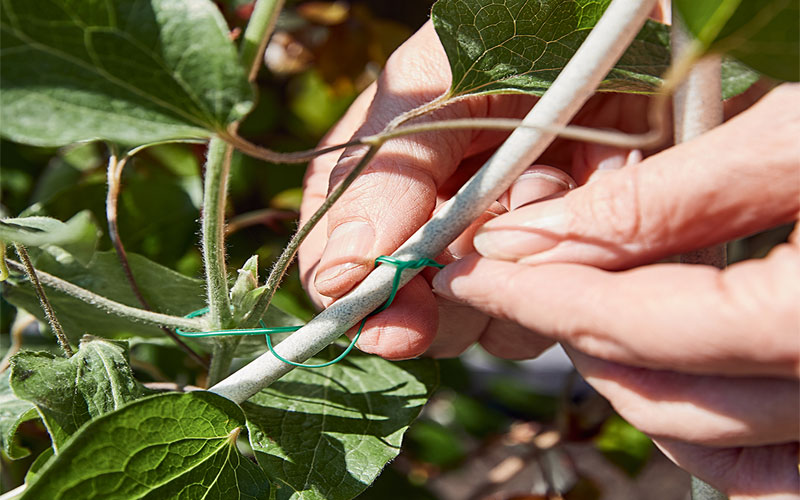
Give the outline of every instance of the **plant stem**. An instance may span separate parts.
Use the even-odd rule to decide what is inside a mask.
[[[209,311],[207,316],[210,328],[214,330],[231,327],[232,317],[227,280],[224,240],[224,213],[226,204],[227,184],[232,148],[219,138],[213,137],[209,143],[205,173],[202,224],[202,243]]]
[[[380,148],[380,144],[369,147],[359,162],[344,179],[325,200],[322,204],[308,220],[293,236],[274,265],[266,281],[265,291],[245,320],[244,327],[253,327],[265,313],[286,271],[293,260],[300,245],[315,226],[366,167]]]
[[[399,127],[370,136],[365,136],[358,139],[365,144],[382,144],[388,140],[405,136],[434,131],[466,129],[505,130],[513,130],[517,128],[534,129],[554,134],[562,138],[625,148],[648,148],[660,145],[665,140],[665,131],[661,126],[640,134],[629,134],[618,131],[571,125],[559,127],[531,124],[524,124],[523,120],[507,118],[467,118],[427,122]]]
[[[693,66],[684,82],[677,89],[673,99],[674,115],[674,131],[676,144],[690,140],[708,131],[722,123],[723,117],[720,76],[721,62],[719,55],[705,56]],[[722,244],[686,253],[679,258],[682,263],[711,265],[723,269],[727,263],[726,245]],[[671,36],[673,57],[680,59],[686,51],[693,51],[694,43],[679,19],[677,11],[674,10]]]
[[[284,153],[276,152],[252,143],[241,137],[231,130],[225,133],[220,133],[220,137],[241,152],[255,158],[268,162],[281,164],[304,163],[314,158],[323,154],[353,146],[363,144],[359,139],[321,149],[315,149]]]
[[[70,357],[74,354],[70,345],[67,337],[47,297],[31,261],[27,251],[24,246],[18,243],[14,243],[14,247],[22,262],[23,267],[38,297],[47,319],[54,333],[61,348],[64,352],[66,357]]]
[[[190,319],[139,309],[117,302],[75,285],[43,271],[36,271],[36,276],[41,283],[53,289],[64,293],[118,316],[149,324],[194,331],[200,331],[206,329],[206,323],[199,319]],[[26,268],[22,263],[11,260],[6,261],[10,267],[25,272]]]
[[[656,0],[613,0],[600,20],[551,86],[524,120],[525,125],[565,126],[590,96],[641,28]],[[436,256],[480,215],[546,148],[555,139],[555,134],[529,129],[517,129],[485,164],[437,214],[405,242],[392,256],[404,260]],[[304,361],[323,349],[386,300],[391,290],[395,269],[391,266],[379,266],[350,293],[336,302],[295,333],[279,344],[276,349],[281,356],[296,362]],[[241,403],[293,368],[267,352],[209,390]],[[408,270],[402,274],[401,284],[407,283],[419,270]]]
[[[692,500],[728,500],[728,497],[724,494],[696,477],[692,476],[691,479],[691,496]]]
[[[118,160],[116,149],[112,147],[109,157],[107,176],[108,191],[106,201],[106,215],[108,223],[109,236],[126,278],[134,294],[141,305],[146,310],[151,311],[152,309],[143,295],[133,274],[126,251],[119,234],[118,225],[118,200],[121,188],[121,174],[130,156],[128,153]],[[197,363],[201,366],[208,367],[208,363],[176,335],[171,329],[161,326],[162,331],[175,342],[178,347]]]
[[[721,61],[719,56],[715,55],[700,59],[688,72],[687,78],[676,90],[673,100],[675,145],[690,140],[721,124],[723,120],[723,110],[721,94]],[[697,51],[697,43],[693,41],[680,18],[677,9],[673,8],[673,14],[671,34],[672,52],[674,60],[687,59]],[[708,248],[686,253],[680,256],[680,263],[711,265],[721,269],[727,265],[727,255],[725,243]],[[727,500],[726,495],[692,475],[691,482],[691,496],[693,500]]]
[[[233,359],[235,351],[242,337],[218,337],[214,339],[214,345],[212,351],[211,361],[208,372],[208,381],[207,383],[209,387],[219,382],[227,376]]]
[[[248,78],[252,83],[256,79],[268,41],[273,30],[279,13],[283,6],[285,0],[258,0],[255,5],[249,21],[244,33],[240,53],[241,62],[248,70]]]
[[[10,358],[20,351],[23,341],[23,332],[28,326],[37,321],[36,317],[24,309],[17,308],[16,316],[11,326],[10,330],[11,344],[0,362],[0,373],[3,373],[10,365]]]

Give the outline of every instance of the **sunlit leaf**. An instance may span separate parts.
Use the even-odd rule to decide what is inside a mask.
[[[393,363],[374,356],[351,353],[343,362],[321,369],[294,370],[243,404],[247,417],[251,443],[259,463],[275,483],[278,499],[319,499],[332,500],[353,498],[369,486],[387,463],[399,453],[404,432],[421,410],[437,382],[437,371],[434,361],[422,360]],[[325,354],[326,358],[336,356],[342,349],[332,346]]]
[[[77,2],[66,0],[2,0],[0,12],[0,33],[3,50],[0,59],[3,69],[0,79],[0,114],[3,135],[15,141],[42,146],[56,146],[84,140],[103,139],[123,144],[136,145],[178,138],[203,138],[243,117],[252,105],[253,96],[220,12],[211,0],[84,0]]]
[[[51,438],[55,451],[59,452],[68,438],[86,422],[101,415],[112,411],[131,401],[144,395],[145,391],[135,380],[128,362],[128,349],[126,343],[107,340],[87,336],[81,342],[78,352],[70,358],[57,357],[51,353],[23,351],[15,355],[11,361],[10,385],[16,396],[34,404],[42,416]]]
[[[92,421],[81,429],[55,458],[48,461],[32,479],[22,498],[58,500],[68,499],[127,500],[134,498],[162,499],[177,498],[193,499],[197,498],[265,500],[269,498],[269,483],[261,470],[236,450],[236,439],[245,422],[241,409],[229,400],[208,392],[168,393],[141,399]]]

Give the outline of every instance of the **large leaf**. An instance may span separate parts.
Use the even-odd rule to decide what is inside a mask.
[[[28,420],[36,419],[38,416],[34,407],[30,402],[18,398],[12,391],[9,384],[10,371],[6,370],[4,373],[0,374],[0,445],[7,456],[12,459],[18,459],[29,455],[30,451],[21,446],[14,438],[19,425]]]
[[[110,500],[183,498],[188,499],[268,499],[270,486],[263,472],[236,449],[236,439],[244,423],[243,411],[232,402],[209,392],[184,393],[167,393],[144,398],[94,420],[80,430],[54,459],[49,460],[33,479],[22,498],[56,500],[77,498]]]
[[[136,145],[172,139],[207,137],[211,131],[225,129],[230,123],[243,117],[251,109],[253,96],[220,12],[210,0],[36,0],[2,0],[0,21],[3,71],[0,77],[0,119],[3,123],[3,135],[16,141],[43,146],[55,146],[83,140],[104,139],[123,144]]]
[[[49,352],[20,352],[11,359],[10,385],[16,396],[34,404],[41,415],[50,434],[55,452],[59,453],[70,436],[91,419],[112,411],[145,394],[144,390],[135,380],[128,362],[127,343],[95,338],[87,336],[81,342],[78,352],[70,358],[57,357]]]
[[[49,244],[60,245],[91,239],[93,245],[97,238],[97,228],[94,224],[89,211],[82,211],[65,223],[53,218],[36,216],[0,219],[0,241],[19,243],[28,246],[40,246]]]
[[[467,2],[456,0],[440,0],[433,6],[432,17],[435,28],[449,59],[453,78],[451,94],[458,95],[508,92],[522,92],[540,95],[546,90],[581,44],[603,13],[611,0],[478,0]],[[601,85],[600,89],[633,92],[652,92],[660,81],[660,76],[670,64],[668,28],[657,23],[648,22],[612,71]]]
[[[129,287],[115,252],[97,252],[86,267],[67,253],[51,249],[49,253],[41,253],[36,262],[37,268],[103,296],[133,307],[142,307]],[[202,281],[187,277],[138,255],[130,253],[128,257],[135,278],[143,295],[155,311],[181,316],[204,306],[204,289]],[[126,335],[163,336],[163,331],[157,327],[135,322],[113,315],[61,292],[48,288],[48,296],[65,331],[71,339],[78,339],[86,332],[105,337],[117,337]],[[11,280],[4,288],[4,297],[13,304],[43,318],[35,293],[25,280]]]
[[[541,95],[546,91],[601,17],[610,0],[475,0],[468,2],[457,0],[440,0],[433,6],[432,19],[449,61],[453,79],[450,91],[451,96],[494,93],[526,93]],[[599,90],[635,93],[650,93],[656,90],[661,82],[661,76],[670,65],[669,26],[648,21],[609,74],[600,84]],[[753,82],[752,72],[740,65],[729,65],[727,77],[723,82],[723,94],[727,97],[746,90],[745,81]]]
[[[375,479],[387,462],[399,453],[404,432],[422,409],[438,379],[435,361],[421,360],[393,363],[374,356],[352,353],[343,362],[322,369],[294,370],[266,389],[260,392],[243,405],[247,418],[251,444],[260,465],[274,481],[278,499],[350,499],[362,492]],[[328,360],[342,351],[340,347],[330,347],[325,355]]]
[[[782,80],[800,81],[800,3],[796,0],[674,0],[687,27],[708,50],[730,54],[763,74]]]

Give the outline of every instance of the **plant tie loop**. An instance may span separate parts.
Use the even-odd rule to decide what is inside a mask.
[[[368,318],[385,310],[392,304],[399,288],[402,272],[408,269],[416,269],[427,267],[443,268],[445,266],[432,259],[424,258],[413,260],[403,260],[388,256],[380,256],[375,259],[375,265],[382,263],[392,265],[396,267],[390,294],[386,302],[377,309],[362,319],[357,331],[347,348],[336,358],[328,362],[317,364],[308,364],[298,363],[284,358],[275,351],[271,338],[271,334],[294,332],[298,330],[303,326],[272,327],[268,328],[263,320],[259,320],[260,328],[219,330],[198,332],[186,332],[176,328],[175,332],[179,335],[186,337],[206,337],[240,335],[265,335],[268,349],[277,359],[285,363],[296,367],[311,368],[323,368],[334,364],[344,359],[356,344]],[[205,307],[187,314],[185,318],[193,318],[207,313],[209,308]]]

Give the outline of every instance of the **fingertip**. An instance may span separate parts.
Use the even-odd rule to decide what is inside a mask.
[[[362,220],[345,221],[335,227],[331,233],[319,263],[314,283],[319,293],[326,296],[337,298],[351,289],[353,285],[365,277],[369,272],[372,266],[371,260],[367,257],[371,254],[375,239],[375,231],[369,222]]]
[[[435,336],[438,325],[438,315],[436,301],[427,283],[421,276],[417,276],[404,287],[399,290],[391,307],[367,320],[356,346],[364,352],[378,355],[386,359],[399,360],[417,357],[423,354],[430,346]]]

